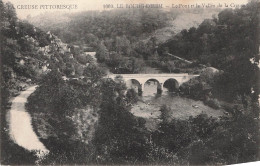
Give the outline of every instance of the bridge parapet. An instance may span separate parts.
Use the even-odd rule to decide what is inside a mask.
[[[132,77],[134,78],[141,77],[178,77],[189,76],[189,74],[187,73],[174,74],[166,73],[162,73],[158,74],[110,74],[106,76],[110,78],[115,78],[117,76],[121,75],[123,77],[130,77],[128,78]]]

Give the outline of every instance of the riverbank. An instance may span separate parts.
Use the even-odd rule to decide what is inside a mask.
[[[55,163],[64,164],[82,164],[89,163],[91,159],[87,156],[91,156],[94,149],[91,141],[95,131],[95,126],[98,120],[97,110],[91,106],[85,106],[80,109],[76,108],[71,108],[66,111],[64,106],[62,109],[56,108],[63,104],[68,103],[72,104],[70,102],[56,103],[52,101],[60,101],[64,97],[64,93],[53,97],[56,93],[55,90],[49,90],[50,86],[39,86],[35,92],[28,98],[28,102],[26,106],[32,118],[32,125],[37,134],[39,139],[43,142],[45,146],[50,152],[46,158],[42,160],[40,164],[57,164]],[[60,88],[67,92],[65,88],[70,84],[65,82]],[[65,111],[69,112],[71,114],[64,114]],[[77,89],[79,93],[83,92]],[[68,95],[69,97],[72,95]]]
[[[165,105],[171,109],[171,119],[176,119],[185,120],[189,118],[190,116],[195,117],[200,114],[206,114],[210,117],[214,117],[217,118],[225,114],[223,109],[214,109],[210,107],[205,105],[202,101],[197,101],[187,98],[178,96],[174,96],[164,95],[159,97],[155,97],[148,96],[144,97],[134,105],[132,107],[131,111],[135,116],[145,118],[146,120],[146,127],[151,130],[156,130],[158,126],[156,125],[160,122],[159,118],[161,113],[159,111],[162,105]]]
[[[27,103],[27,98],[35,91],[37,86],[33,86],[22,92],[12,100],[12,103],[11,108],[8,114],[9,132],[10,137],[15,143],[29,151],[34,151],[38,152],[37,155],[39,157],[43,156],[49,152],[45,147],[40,141],[34,131],[31,122],[31,118],[30,114],[26,111],[25,106],[26,101]]]

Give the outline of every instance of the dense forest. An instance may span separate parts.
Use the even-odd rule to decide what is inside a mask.
[[[232,164],[259,160],[259,106],[258,102],[259,86],[258,82],[259,74],[258,62],[259,58],[259,2],[253,1],[239,9],[229,9],[221,11],[216,18],[206,20],[197,28],[192,28],[175,35],[169,41],[159,44],[152,35],[155,30],[164,27],[168,19],[174,19],[176,15],[170,16],[159,10],[147,11],[146,10],[93,12],[85,13],[75,16],[65,29],[56,29],[55,35],[35,27],[27,22],[17,19],[15,11],[1,1],[1,21],[4,25],[1,29],[1,35],[3,39],[1,51],[1,110],[1,164],[35,164],[36,157],[34,152],[29,152],[13,143],[9,138],[5,115],[10,106],[9,99],[19,93],[19,85],[25,82],[29,85],[35,84],[39,86],[29,98],[26,107],[32,116],[32,123],[39,138],[51,152],[37,163],[40,164],[129,164],[200,165]],[[154,131],[148,130],[145,125],[146,119],[134,116],[130,111],[131,106],[139,100],[138,96],[134,90],[127,90],[126,85],[120,76],[115,79],[102,79],[107,69],[115,73],[139,73],[145,65],[154,65],[168,72],[178,72],[196,70],[204,65],[215,67],[218,72],[214,73],[207,68],[202,70],[200,77],[191,80],[180,87],[184,97],[202,100],[210,106],[223,108],[230,115],[217,118],[209,117],[203,114],[183,120],[179,119],[169,119],[170,108],[166,105],[161,105],[158,129]],[[85,49],[94,49],[100,66],[96,65],[90,57],[83,55]],[[191,65],[175,60],[169,53],[192,61]],[[48,70],[44,70],[42,66],[46,66]],[[145,37],[149,34],[150,38]]]
[[[226,9],[218,14],[218,18],[208,19],[203,22],[198,28],[191,28],[188,30],[184,30],[173,39],[159,46],[160,53],[167,51],[172,54],[210,66],[211,66],[224,71],[224,74],[217,83],[216,92],[219,97],[225,97],[228,99],[234,99],[238,95],[251,95],[252,88],[256,95],[258,94],[259,88],[257,83],[259,75],[259,69],[257,65],[259,61],[259,27],[259,5],[252,2],[247,5],[247,6],[240,9]],[[254,97],[258,99],[258,96]]]
[[[193,70],[188,70],[188,68],[195,68],[193,67],[169,57],[166,58],[159,56],[156,49],[159,43],[160,43],[166,39],[160,39],[166,34],[170,36],[175,35],[176,31],[172,24],[178,16],[182,16],[183,12],[179,10],[164,11],[155,9],[133,9],[129,10],[95,11],[90,11],[72,14],[65,14],[60,17],[62,21],[55,23],[50,16],[41,16],[29,19],[30,22],[41,27],[46,30],[52,32],[64,41],[73,45],[85,46],[86,50],[96,50],[98,61],[106,66],[114,73],[137,73],[144,72],[146,66],[151,66],[160,68],[165,72],[193,72]],[[187,11],[187,12],[199,18],[200,15],[205,15],[205,11],[197,9]],[[217,9],[215,10],[207,10],[208,15],[216,13]],[[183,24],[180,20],[175,24]],[[44,24],[38,20],[43,20]],[[162,32],[161,36],[157,34]]]
[[[177,16],[175,15],[167,15],[167,13],[157,10],[117,10],[113,11],[95,12],[90,12],[79,14],[72,18],[73,21],[69,22],[69,26],[65,26],[65,31],[60,32],[58,28],[53,32],[60,33],[60,37],[68,41],[72,42],[76,39],[89,46],[94,47],[97,52],[98,61],[105,64],[113,73],[137,73],[141,72],[146,63],[142,60],[155,52],[154,47],[155,49],[156,42],[155,38],[150,39],[150,38],[146,36],[151,36],[156,30],[166,26],[169,20]]]
[[[13,143],[8,136],[9,132],[7,121],[6,122],[7,113],[11,105],[10,101],[22,91],[28,87],[37,84],[41,81],[42,77],[49,73],[51,70],[58,71],[64,77],[77,77],[82,76],[86,63],[94,60],[90,57],[84,57],[84,63],[80,59],[80,55],[70,46],[64,43],[56,36],[50,33],[48,33],[32,25],[26,21],[22,21],[17,18],[15,9],[11,3],[4,3],[0,0],[1,16],[1,95],[1,160],[3,163],[16,164],[33,164],[36,158],[35,154],[27,151]],[[89,68],[93,68],[90,64]]]
[[[41,72],[37,63],[38,58],[36,54],[32,49],[33,45],[28,43],[30,42],[25,36],[29,34],[33,35],[35,38],[40,39],[41,37],[41,43],[37,43],[43,46],[47,44],[48,42],[45,37],[47,36],[41,30],[37,29],[37,34],[34,30],[32,25],[23,22],[19,22],[14,10],[8,9],[7,5],[8,6],[13,5],[9,3],[5,4],[0,0],[1,16],[1,81],[1,163],[18,164],[26,163],[29,164],[33,164],[37,157],[32,153],[25,150],[12,142],[9,137],[8,132],[8,128],[6,120],[6,116],[7,110],[10,106],[9,100],[13,96],[22,88],[20,84],[28,79],[34,80],[36,74],[34,69],[38,68],[40,73]],[[32,61],[35,65],[20,65],[20,58],[22,56],[30,58],[35,57]]]

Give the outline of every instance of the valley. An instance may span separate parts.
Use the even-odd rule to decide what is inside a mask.
[[[92,11],[84,11],[76,13],[48,13],[23,20],[19,19],[14,8],[5,7],[13,4],[0,1],[3,26],[1,30],[3,38],[1,76],[1,151],[1,164],[78,165],[122,165],[224,165],[258,160],[259,120],[259,86],[258,82],[259,68],[259,52],[258,48],[259,34],[257,29],[259,25],[258,2],[253,1],[238,9],[188,9],[182,10],[140,9]]]

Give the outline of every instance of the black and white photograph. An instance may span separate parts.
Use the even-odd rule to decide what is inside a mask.
[[[209,166],[248,163],[260,164],[260,118],[259,96],[260,86],[260,45],[260,1],[256,0],[55,0],[0,0],[1,31],[0,36],[1,115],[0,164],[5,165],[174,165],[205,165]]]

